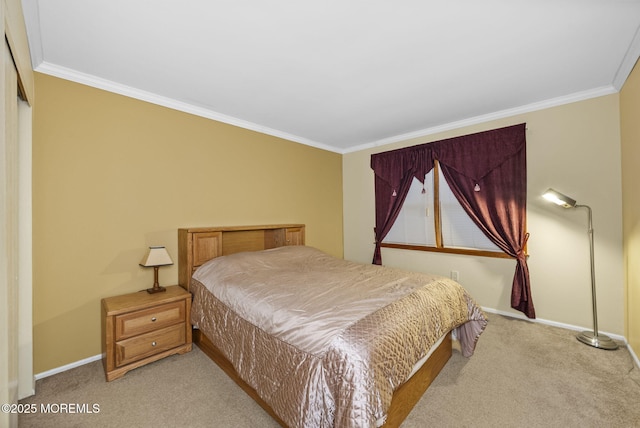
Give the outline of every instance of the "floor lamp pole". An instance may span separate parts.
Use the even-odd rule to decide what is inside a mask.
[[[598,333],[597,311],[596,292],[595,274],[594,251],[594,242],[592,218],[592,211],[590,207],[586,205],[575,205],[576,208],[581,207],[588,209],[588,230],[590,245],[591,282],[592,303],[593,317],[593,332],[585,331],[576,336],[579,341],[588,345],[598,348],[609,350],[614,350],[618,348],[617,343],[607,336]]]

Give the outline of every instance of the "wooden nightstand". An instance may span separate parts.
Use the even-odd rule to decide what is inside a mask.
[[[103,363],[107,382],[116,379],[133,369],[173,354],[182,354],[192,350],[192,333],[190,321],[191,294],[178,285],[166,287],[166,292],[151,294],[144,291],[102,299],[102,345]]]

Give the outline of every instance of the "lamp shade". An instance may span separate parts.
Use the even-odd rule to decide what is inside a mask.
[[[542,195],[545,199],[556,204],[564,207],[565,208],[572,208],[576,206],[576,200],[573,199],[565,195],[550,188]]]
[[[149,267],[156,266],[172,265],[173,263],[167,251],[164,246],[151,246],[146,254],[140,263],[141,266]]]

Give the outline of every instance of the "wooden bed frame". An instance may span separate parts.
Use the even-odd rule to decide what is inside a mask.
[[[305,224],[282,224],[280,225],[268,225],[233,227],[183,228],[178,230],[179,268],[179,284],[188,291],[192,274],[201,265],[212,258],[244,251],[256,251],[288,245],[305,245]],[[398,427],[406,417],[444,366],[452,354],[451,335],[449,334],[419,370],[405,383],[395,391],[384,428]],[[241,379],[230,362],[212,342],[209,338],[198,330],[194,330],[193,340],[201,349],[208,356],[252,398],[283,427],[287,426],[258,395],[254,389]]]

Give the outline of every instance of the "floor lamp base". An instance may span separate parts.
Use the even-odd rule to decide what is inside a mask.
[[[590,331],[586,331],[577,335],[576,338],[581,342],[588,345],[598,348],[608,350],[614,350],[618,348],[618,344],[606,335],[597,334],[597,335]]]

